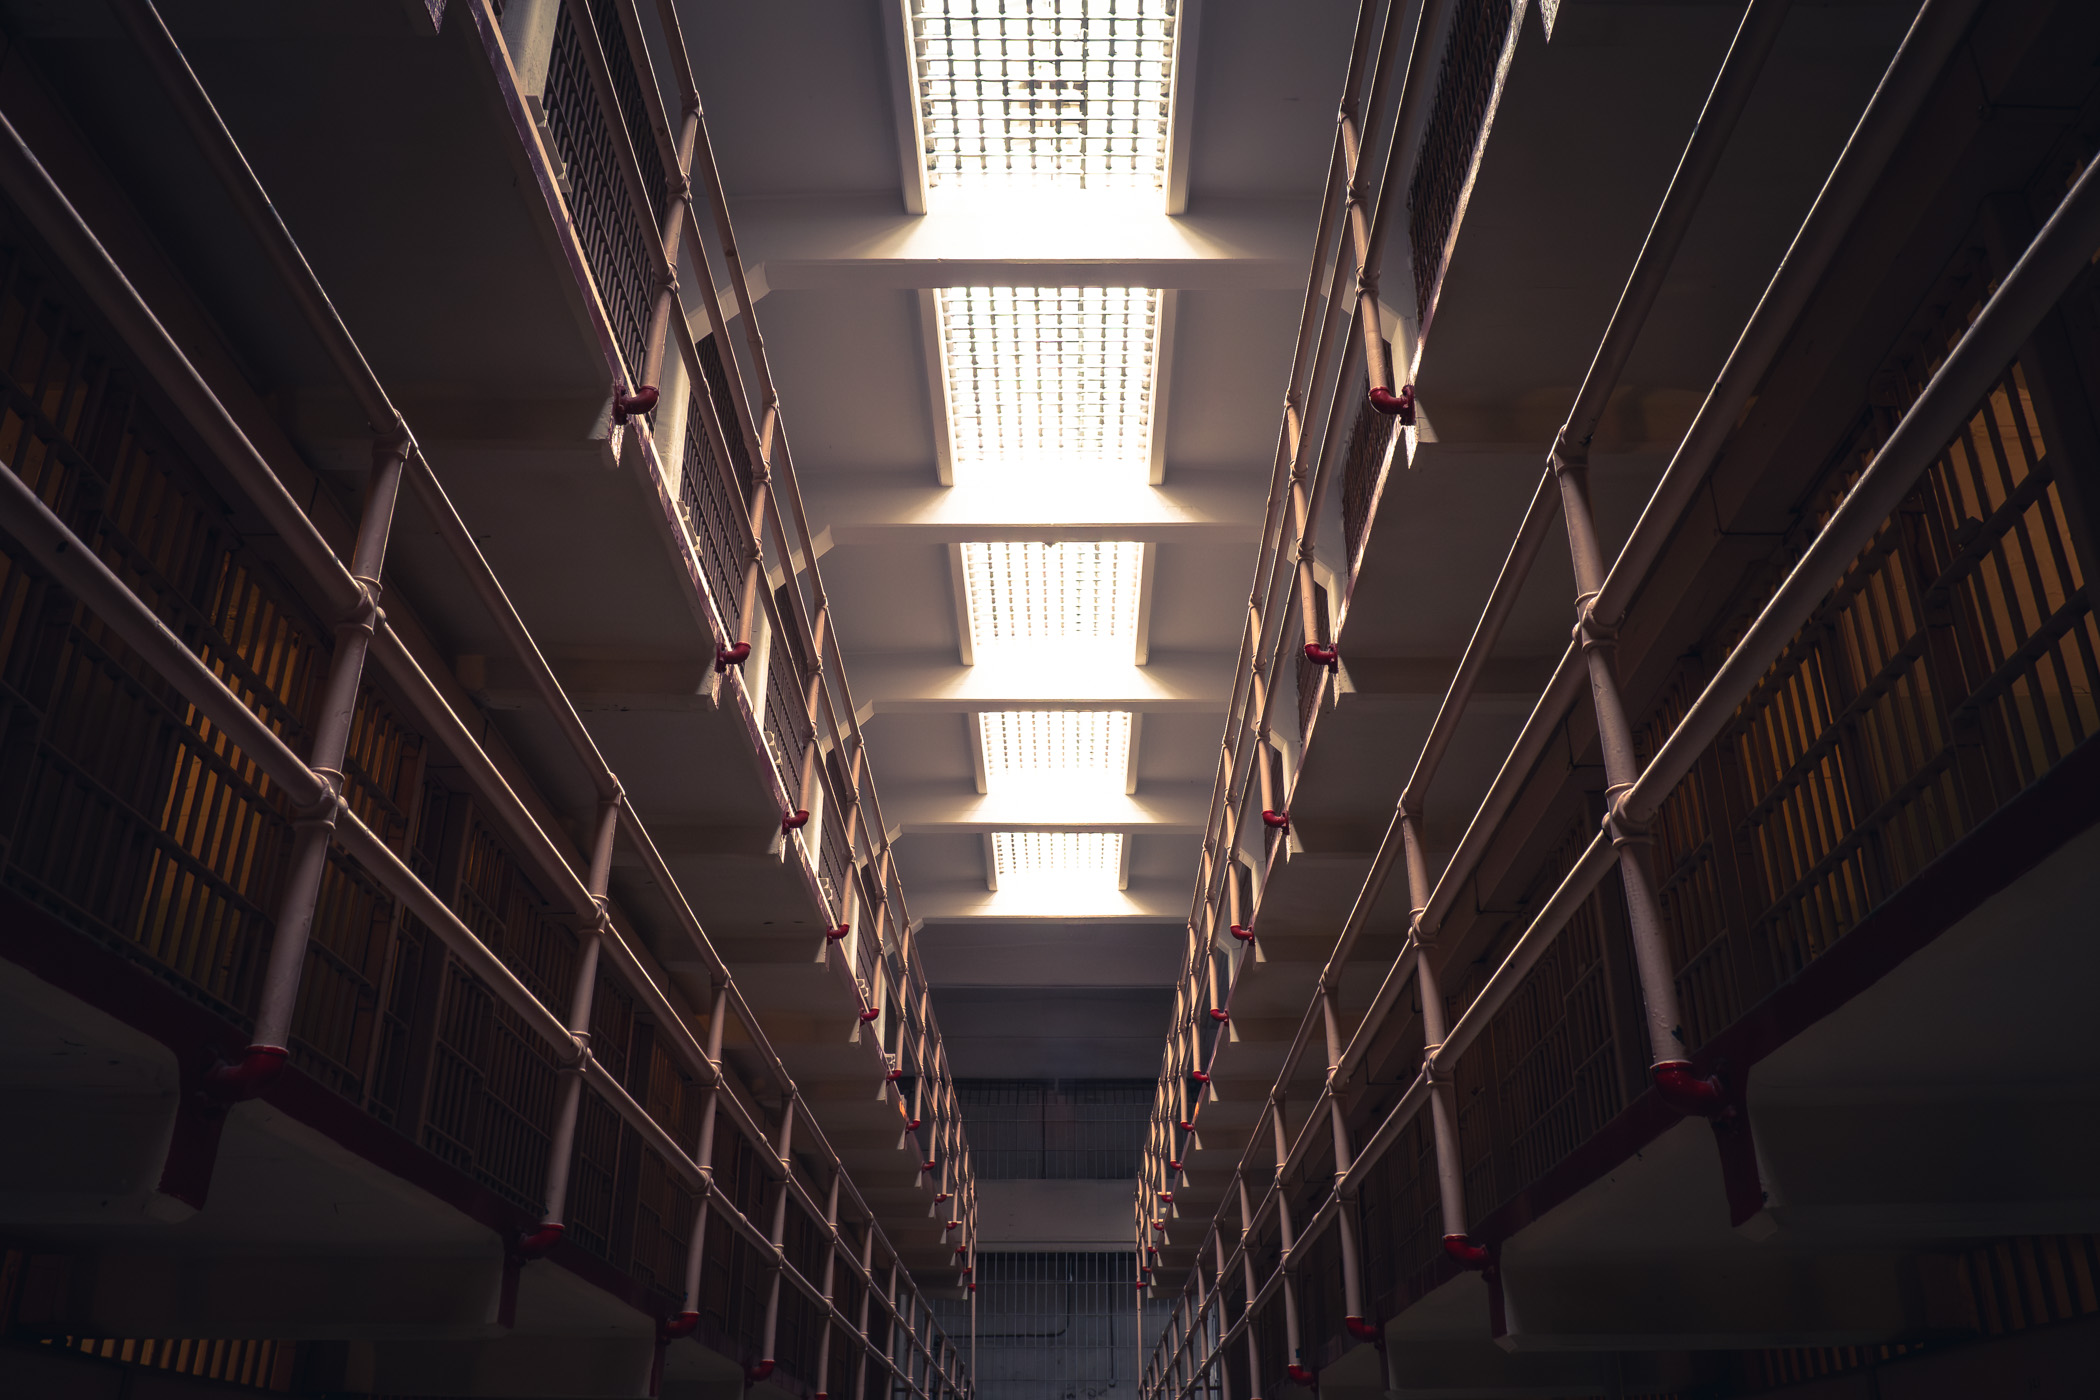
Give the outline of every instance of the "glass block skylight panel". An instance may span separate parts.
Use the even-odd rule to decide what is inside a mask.
[[[1167,150],[1176,0],[915,0],[913,24],[928,185],[1002,188],[1161,189]]]
[[[973,651],[980,653],[1020,644],[1120,643],[1135,648],[1144,545],[1137,542],[1110,541],[1040,542],[966,542],[961,545],[965,599]]]
[[[1147,288],[968,287],[943,289],[936,295],[942,360],[947,383],[951,450],[959,477],[1006,480],[1027,471],[1126,468],[1142,483],[1150,463],[1157,334],[1161,292]]]
[[[1120,885],[1123,834],[1092,832],[994,832],[993,837],[994,877],[1000,891],[1035,888],[1068,890],[1114,888]]]
[[[992,793],[1052,789],[1111,793],[1123,791],[1129,758],[1132,714],[1127,711],[1029,711],[982,711],[979,722],[987,788]]]

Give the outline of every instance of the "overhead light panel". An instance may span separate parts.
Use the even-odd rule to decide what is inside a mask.
[[[984,711],[978,717],[987,791],[992,794],[1122,793],[1126,784],[1132,728],[1131,711],[1077,711]]]
[[[1164,184],[1177,0],[913,0],[913,38],[929,186],[1093,189],[1159,189]]]
[[[1008,541],[960,545],[966,609],[973,653],[979,658],[1011,648],[1053,646],[1067,652],[1076,644],[1134,653],[1139,614],[1144,544],[1124,541],[1078,541],[1055,543]]]
[[[1150,288],[1046,287],[960,287],[939,290],[936,301],[949,416],[950,442],[958,479],[1005,481],[1049,471],[1126,471],[1134,482],[1146,482],[1152,455],[1152,424],[1161,292]]]
[[[1001,892],[1028,891],[1063,894],[1094,892],[1122,887],[1123,833],[1050,832],[996,832],[992,834],[994,887]]]

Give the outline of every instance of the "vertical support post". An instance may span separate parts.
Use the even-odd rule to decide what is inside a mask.
[[[1597,618],[1593,605],[1604,580],[1606,566],[1587,491],[1586,451],[1561,438],[1554,448],[1552,464],[1560,489],[1576,585],[1576,634],[1587,664],[1607,781],[1605,831],[1619,852],[1631,939],[1644,1002],[1651,1061],[1650,1076],[1664,1100],[1679,1113],[1713,1116],[1726,1110],[1726,1095],[1717,1078],[1697,1076],[1689,1061],[1652,856],[1649,827],[1626,817],[1619,801],[1640,775],[1631,726],[1616,679],[1614,658],[1616,631]]]
[[[567,1025],[576,1048],[574,1061],[563,1069],[546,1173],[545,1208],[539,1228],[520,1240],[517,1251],[527,1259],[542,1257],[561,1238],[581,1100],[583,1072],[590,1055],[590,1027],[597,973],[603,942],[610,933],[610,917],[606,895],[621,798],[617,793],[602,803],[591,852],[587,890],[594,903],[594,923],[584,935],[579,954]]]
[[[1289,1147],[1283,1098],[1279,1095],[1271,1099],[1269,1109],[1276,1160],[1275,1178],[1280,1247],[1278,1268],[1285,1314],[1286,1347],[1289,1358],[1286,1369],[1292,1380],[1306,1385],[1312,1373],[1304,1364],[1299,1316],[1294,1283],[1296,1267],[1292,1256],[1295,1244],[1295,1235],[1285,1179],[1285,1168]]]
[[[1235,1177],[1241,1224],[1241,1253],[1244,1295],[1241,1321],[1245,1323],[1246,1350],[1248,1359],[1250,1400],[1261,1400],[1262,1370],[1257,1328],[1253,1314],[1258,1285],[1250,1249],[1253,1214],[1245,1177],[1241,1174]]]
[[[832,1342],[834,1328],[830,1312],[834,1297],[837,1257],[843,1247],[838,1226],[838,1202],[842,1167],[835,1167],[828,1190],[825,1222],[829,1240],[823,1272],[822,1291],[826,1307],[820,1319],[820,1333],[816,1373],[812,1379],[817,1387],[814,1400],[829,1400],[828,1391]]]
[[[784,1102],[777,1154],[782,1170],[782,1176],[775,1200],[769,1238],[773,1250],[769,1263],[771,1275],[764,1319],[759,1369],[769,1376],[776,1363],[775,1353],[781,1286],[786,1217],[792,1185],[792,1143],[798,1097],[791,1093]]]
[[[684,1308],[678,1320],[688,1332],[698,1320],[698,1307],[708,1212],[714,1196],[713,1161],[718,1103],[723,1082],[722,1049],[727,1002],[727,982],[715,985],[706,1040],[706,1054],[714,1076],[704,1095],[694,1159],[708,1186],[696,1210],[694,1225],[689,1239],[684,1284]]]
[[[323,800],[296,815],[290,865],[275,914],[274,933],[265,968],[252,1042],[235,1063],[216,1066],[206,1078],[209,1093],[226,1102],[252,1099],[278,1077],[288,1059],[291,1031],[326,860],[345,786],[343,769],[354,723],[364,664],[372,638],[381,622],[382,574],[403,471],[413,443],[397,422],[373,443],[373,467],[352,553],[351,572],[362,594],[349,614],[338,621],[308,763],[327,785]]]

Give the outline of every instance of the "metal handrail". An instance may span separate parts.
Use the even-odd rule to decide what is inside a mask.
[[[1611,829],[1594,839],[1447,1035],[1430,1034],[1423,1070],[1352,1161],[1338,1160],[1336,1184],[1314,1221],[1332,1222],[1365,1173],[1434,1094],[1454,1063],[1545,950],[1573,910],[1620,860],[1618,841],[1639,830],[1718,733],[1770,663],[2018,347],[2100,237],[2100,185],[2088,170],[1885,445],[1854,491],[1721,667],[1694,707],[1679,723],[1637,780],[1615,789]],[[1608,613],[1602,591],[1587,596],[1586,618],[1624,619],[1622,598],[1635,593],[1712,461],[1720,433],[1707,419],[1733,421],[1784,338],[1976,8],[1975,0],[1926,0],[1704,407],[1624,549],[1604,577],[1618,588]],[[1362,1055],[1407,979],[1427,972],[1423,942],[1433,934],[1436,898],[1471,874],[1458,868],[1476,833],[1492,834],[1530,765],[1522,738],[1429,901],[1416,900],[1415,928],[1322,1092],[1327,1102]],[[1557,726],[1580,684],[1580,662],[1573,647],[1559,671],[1576,684],[1551,684],[1525,733]],[[1217,1347],[1193,1368],[1200,1376],[1250,1323],[1255,1298],[1235,1323],[1221,1327]],[[1314,1134],[1316,1110],[1289,1152],[1279,1152],[1278,1183]],[[1202,1241],[1222,1253],[1226,1226],[1222,1208]],[[1513,558],[1542,514],[1550,524],[1551,508],[1536,498]],[[1219,1264],[1219,1276],[1243,1253],[1256,1216],[1244,1221],[1239,1247]],[[1703,1111],[1690,1089],[1674,1099],[1664,1095],[1681,1113]],[[1258,1296],[1286,1285],[1286,1269],[1278,1267]],[[1162,1376],[1170,1354],[1156,1347],[1150,1377]],[[1257,1160],[1252,1142],[1236,1170],[1243,1178]],[[1456,679],[1444,711],[1463,707]],[[1570,433],[1555,444],[1555,458],[1570,454]],[[1609,370],[1609,333],[1595,365]],[[1202,1291],[1200,1261],[1185,1295]],[[1288,1061],[1271,1100],[1273,1106],[1292,1070]],[[1393,828],[1412,815],[1404,795]],[[1199,1302],[1206,1311],[1221,1292],[1215,1286]],[[1311,1222],[1296,1242],[1300,1249],[1315,1232]]]

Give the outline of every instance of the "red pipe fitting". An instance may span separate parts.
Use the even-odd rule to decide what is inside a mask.
[[[687,1311],[659,1321],[659,1337],[665,1341],[673,1341],[690,1335],[696,1328],[700,1320],[700,1314],[696,1311]]]
[[[870,1007],[859,1012],[859,1020],[864,1024],[872,1023],[880,1017],[880,1007]]]
[[[1152,1228],[1157,1232],[1163,1233],[1167,1227],[1167,1222],[1163,1219],[1159,1220],[1155,1220],[1152,1224]]]
[[[1700,1076],[1689,1061],[1663,1061],[1651,1066],[1651,1076],[1657,1090],[1665,1103],[1680,1115],[1714,1118],[1732,1116],[1732,1108],[1718,1076]]]
[[[1251,927],[1232,923],[1229,927],[1232,936],[1242,942],[1252,942],[1254,938],[1254,932]]]
[[[1474,1242],[1466,1233],[1453,1233],[1442,1236],[1442,1244],[1445,1254],[1462,1268],[1475,1271],[1485,1269],[1492,1261],[1492,1252],[1487,1246]]]
[[[887,1069],[885,1075],[885,1081],[889,1083],[896,1083],[902,1079],[904,1071],[900,1068]]]
[[[1286,1367],[1287,1374],[1292,1381],[1302,1386],[1312,1387],[1316,1385],[1317,1375],[1316,1371],[1294,1361]]]
[[[515,1252],[522,1259],[531,1260],[542,1259],[565,1234],[565,1225],[560,1222],[545,1222],[533,1231],[521,1233],[516,1239]]]
[[[1308,661],[1332,671],[1338,668],[1339,656],[1338,645],[1308,642],[1303,645],[1303,654]]]
[[[1178,1121],[1177,1128],[1184,1133],[1193,1131],[1194,1126],[1192,1121]]]
[[[796,809],[784,814],[781,822],[783,834],[802,829],[809,822],[810,814],[807,809]]]
[[[953,1194],[944,1192],[936,1195],[934,1202],[936,1205],[944,1203],[953,1198]]]
[[[1415,388],[1411,384],[1402,387],[1397,394],[1380,386],[1374,387],[1369,391],[1368,398],[1371,405],[1376,411],[1387,416],[1396,417],[1403,426],[1415,426]]]
[[[1147,1243],[1145,1247],[1147,1253],[1155,1255],[1159,1253],[1158,1248],[1155,1244]]]
[[[769,1379],[774,1372],[777,1362],[773,1359],[769,1358],[750,1363],[746,1368],[747,1381],[751,1384],[759,1384]]]
[[[929,1174],[935,1171],[938,1164],[936,1159],[923,1161],[921,1169],[924,1172]]]
[[[1287,811],[1276,811],[1264,809],[1262,815],[1265,825],[1273,829],[1287,832],[1289,828],[1289,817]]]
[[[728,647],[718,647],[715,660],[715,668],[718,673],[725,672],[730,665],[742,665],[748,658],[752,649],[751,642],[743,641]]]
[[[850,934],[852,925],[848,922],[825,930],[827,939],[834,942],[844,941]]]
[[[921,1126],[922,1120],[917,1118],[912,1118],[906,1121],[907,1131],[917,1131]]]
[[[1349,1316],[1344,1319],[1346,1331],[1359,1342],[1376,1343],[1382,1339],[1383,1333],[1380,1327],[1359,1316]]]
[[[943,1226],[944,1233],[959,1228],[962,1222],[959,1220],[947,1220]]]
[[[629,418],[650,412],[657,406],[660,396],[658,386],[644,385],[630,394],[621,394],[614,397],[614,422],[625,423]]]
[[[955,1256],[959,1258],[964,1257],[968,1251],[968,1247],[966,1244],[957,1246],[955,1252]],[[963,1272],[968,1273],[967,1268]]]
[[[1163,1202],[1168,1204],[1172,1204],[1175,1195],[1170,1191],[1161,1191],[1158,1198]]]
[[[221,1062],[205,1074],[203,1088],[211,1098],[228,1104],[253,1099],[280,1076],[288,1060],[287,1048],[259,1044],[248,1046],[233,1063]]]
[[[1178,1173],[1182,1170],[1183,1164],[1180,1160],[1170,1160],[1168,1164],[1171,1172]]]
[[[1199,1085],[1208,1085],[1211,1081],[1211,1075],[1205,1070],[1197,1069],[1190,1072],[1191,1079]]]
[[[1225,1008],[1213,1008],[1209,1010],[1209,1017],[1216,1023],[1223,1024],[1229,1022],[1229,1010]]]

